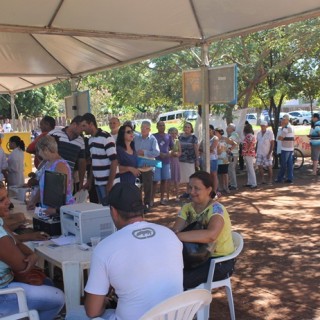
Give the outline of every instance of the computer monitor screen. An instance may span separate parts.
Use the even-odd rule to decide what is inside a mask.
[[[59,208],[65,204],[66,200],[66,192],[67,176],[62,173],[50,171],[45,171],[43,198],[43,204],[49,207],[55,208]]]

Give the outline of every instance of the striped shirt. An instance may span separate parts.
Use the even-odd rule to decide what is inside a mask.
[[[95,185],[106,185],[108,181],[110,173],[110,166],[112,161],[117,160],[117,156],[115,144],[114,140],[110,134],[104,131],[99,128],[95,136],[90,137],[88,144],[91,156],[92,162],[92,169],[93,175],[95,179]],[[118,166],[117,169],[117,173],[115,178],[114,183],[120,182],[119,175]]]
[[[72,140],[70,140],[66,132],[66,128],[60,129],[55,129],[47,133],[52,136],[56,139],[58,146],[58,152],[61,157],[67,161],[70,167],[72,172],[74,171],[75,164],[79,158],[80,159],[85,158],[85,148],[84,139],[80,136]]]
[[[287,125],[289,126],[282,128],[281,135],[284,138],[281,142],[281,150],[284,151],[294,151],[294,131],[291,125]]]

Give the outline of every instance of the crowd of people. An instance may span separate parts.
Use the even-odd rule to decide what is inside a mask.
[[[67,319],[87,319],[100,316],[105,319],[138,319],[147,311],[160,302],[185,290],[193,288],[206,281],[211,259],[231,254],[234,250],[231,221],[227,210],[218,200],[220,193],[229,193],[238,189],[237,176],[238,161],[241,156],[246,164],[247,176],[246,188],[257,188],[256,165],[259,173],[259,184],[293,183],[293,162],[294,132],[287,115],[283,117],[277,140],[280,147],[281,168],[274,181],[272,169],[272,161],[275,139],[266,122],[261,122],[259,132],[255,135],[251,125],[246,123],[243,128],[243,136],[239,135],[234,124],[229,124],[225,130],[208,126],[210,141],[198,142],[191,123],[185,121],[182,135],[175,126],[167,130],[164,121],[157,122],[157,133],[151,134],[151,122],[143,120],[139,133],[129,120],[121,124],[118,118],[109,119],[110,133],[99,128],[93,114],[87,113],[82,116],[76,116],[66,128],[56,128],[53,119],[47,116],[42,119],[42,133],[26,150],[35,154],[37,171],[35,177],[37,190],[27,205],[33,209],[39,202],[44,208],[44,214],[51,216],[59,214],[59,208],[46,207],[43,202],[44,172],[53,171],[65,174],[67,187],[66,204],[73,204],[73,193],[80,189],[90,189],[90,199],[109,206],[112,218],[118,231],[101,241],[93,251],[90,274],[85,289],[86,295],[84,307],[68,313]],[[17,275],[26,273],[36,264],[37,256],[22,243],[25,239],[18,237],[8,225],[10,203],[4,183],[0,183],[0,288],[11,287],[24,287],[29,308],[38,310],[41,319],[54,319],[64,305],[64,295],[48,278],[39,286],[19,282]],[[179,211],[172,229],[144,221],[144,215],[154,206],[158,183],[160,194],[160,205],[166,204],[172,194],[177,201],[187,200]],[[11,136],[9,143],[15,161],[8,159],[4,170],[7,184],[22,183],[21,177],[16,172],[23,173],[23,168],[18,168],[10,179],[6,176],[23,159],[24,143],[18,136]],[[190,242],[208,244],[209,257],[196,267],[187,268],[183,261],[182,244]],[[320,149],[320,123],[318,114],[314,114],[310,136],[312,148],[313,174],[317,174],[317,168]],[[216,265],[213,280],[225,279],[233,273],[235,261],[231,259]],[[17,308],[16,299],[11,296],[0,296],[0,316],[16,312]],[[203,157],[206,142],[210,145],[210,172],[205,172]],[[199,230],[184,230],[194,222],[201,225]],[[137,181],[142,182],[143,190],[139,189]],[[83,132],[90,137],[84,139]]]

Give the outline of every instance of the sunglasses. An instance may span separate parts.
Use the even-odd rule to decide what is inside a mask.
[[[133,132],[133,130],[128,130],[124,132],[127,134],[132,134]]]

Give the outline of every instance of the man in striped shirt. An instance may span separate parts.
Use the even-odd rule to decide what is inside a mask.
[[[64,128],[56,128],[48,133],[56,139],[58,146],[58,152],[61,157],[67,161],[70,167],[73,175],[76,162],[78,166],[80,187],[81,189],[83,185],[84,178],[86,171],[85,146],[83,137],[80,135],[83,131],[81,124],[82,120],[82,116],[77,116],[71,121],[70,125]]]
[[[290,184],[293,183],[293,162],[294,140],[294,132],[293,128],[290,124],[289,119],[289,115],[285,114],[282,119],[281,124],[282,129],[278,139],[281,143],[281,166],[277,178],[275,182],[279,183],[283,182],[286,171],[287,171],[287,174],[285,182]]]
[[[92,166],[89,179],[88,180],[88,184],[90,187],[92,177],[94,177],[95,185],[100,203],[104,203],[110,190],[114,184],[120,181],[118,174],[118,165],[115,142],[110,134],[97,127],[97,123],[95,117],[91,113],[87,113],[82,116],[82,127],[84,132],[91,135],[88,144],[92,161]]]

